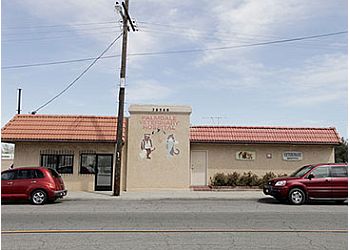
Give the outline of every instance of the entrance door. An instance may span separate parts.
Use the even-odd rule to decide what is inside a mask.
[[[207,151],[191,151],[191,185],[194,186],[200,186],[207,185]]]
[[[112,191],[112,175],[113,155],[97,155],[96,158],[96,165],[95,186],[95,190],[98,191]]]

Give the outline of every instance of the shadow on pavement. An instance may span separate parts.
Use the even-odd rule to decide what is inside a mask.
[[[347,200],[346,202],[326,201],[309,201],[302,205],[336,205],[341,206],[348,205],[348,204]],[[287,201],[283,202],[281,202],[271,197],[266,197],[268,198],[262,198],[257,201],[257,202],[262,203],[268,204],[283,205],[290,205]]]
[[[41,205],[35,205],[30,202],[31,201],[21,200],[10,200],[8,201],[1,201],[1,205],[21,205],[38,206],[43,206]],[[53,205],[58,204],[63,202],[59,200],[55,200],[57,201],[51,201],[47,202],[44,204],[42,205],[46,206],[49,205]]]
[[[284,205],[287,203],[283,202],[285,203],[279,201],[275,199],[270,197],[265,197],[267,198],[262,198],[258,200],[259,203],[272,204],[280,205]]]

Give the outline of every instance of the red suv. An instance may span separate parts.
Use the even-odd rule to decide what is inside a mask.
[[[67,191],[65,188],[64,183],[61,177],[54,169],[42,167],[24,167],[22,168],[17,168],[4,171],[1,174],[1,196],[2,200],[30,200],[34,204],[39,205],[43,204],[48,201],[53,201],[66,195]]]
[[[344,202],[348,197],[348,171],[347,164],[342,164],[329,163],[325,164],[306,165],[302,167],[288,177],[276,178],[269,181],[267,185],[264,186],[263,191],[265,195],[270,195],[280,201],[288,201],[292,204],[296,205],[300,205],[309,200],[334,200],[340,202]]]

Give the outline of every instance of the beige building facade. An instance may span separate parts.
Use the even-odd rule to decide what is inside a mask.
[[[327,145],[281,145],[267,144],[235,145],[225,144],[191,143],[191,185],[209,185],[212,177],[218,173],[228,173],[237,172],[241,174],[245,172],[251,171],[261,177],[268,172],[272,172],[276,174],[290,174],[301,166],[309,164],[322,162],[323,163],[334,162],[334,147]],[[244,152],[252,156],[245,159],[238,156],[244,154]],[[284,157],[287,154],[294,156],[289,158]]]
[[[89,143],[45,142],[17,142],[15,148],[15,155],[21,157],[15,157],[14,162],[14,167],[27,166],[39,166],[43,165],[43,157],[48,156],[68,156],[73,161],[63,163],[62,166],[66,168],[72,166],[71,174],[69,170],[61,172],[63,179],[68,190],[75,191],[93,191],[101,189],[102,190],[111,190],[114,182],[113,178],[115,158],[115,143]],[[88,158],[92,159],[87,165],[94,166],[92,167],[101,169],[97,174],[96,171],[83,171],[84,159],[82,158]],[[121,178],[121,186],[125,191],[125,178]],[[122,176],[126,176],[122,167]],[[125,157],[124,155],[123,160],[125,167]],[[104,160],[103,164],[99,163]],[[54,164],[51,159],[52,164]]]
[[[194,186],[209,186],[211,178],[218,173],[246,172],[251,171],[260,176],[268,172],[279,174],[289,174],[300,166],[308,164],[334,162],[335,158],[334,147],[340,143],[340,138],[334,128],[251,127],[219,126],[190,126],[190,117],[192,110],[190,106],[159,105],[130,105],[129,110],[130,116],[124,121],[121,175],[121,190],[126,191],[177,190],[189,189]],[[55,168],[61,174],[69,191],[112,191],[114,185],[117,117],[108,116],[17,115],[2,128],[2,142],[15,143],[14,167],[31,166],[43,166]]]
[[[185,189],[189,189],[189,172],[190,150],[190,144],[189,140],[191,107],[187,106],[131,105],[129,109],[130,114],[128,131],[127,166],[126,191],[143,190]]]

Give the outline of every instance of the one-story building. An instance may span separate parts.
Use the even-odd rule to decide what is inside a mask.
[[[341,142],[335,128],[258,127],[226,126],[190,126],[191,106],[153,105],[130,105],[129,110],[130,116],[124,120],[122,164],[121,175],[121,188],[126,191],[143,190],[188,189],[193,186],[204,186],[210,184],[210,180],[216,173],[245,172],[251,171],[259,176],[271,171],[277,174],[290,173],[301,165],[319,162],[335,162],[334,147]],[[56,168],[62,175],[68,190],[83,190],[87,191],[112,190],[114,180],[117,118],[109,116],[51,115],[16,115],[2,128],[2,142],[15,143],[14,167],[25,166],[44,166]]]

